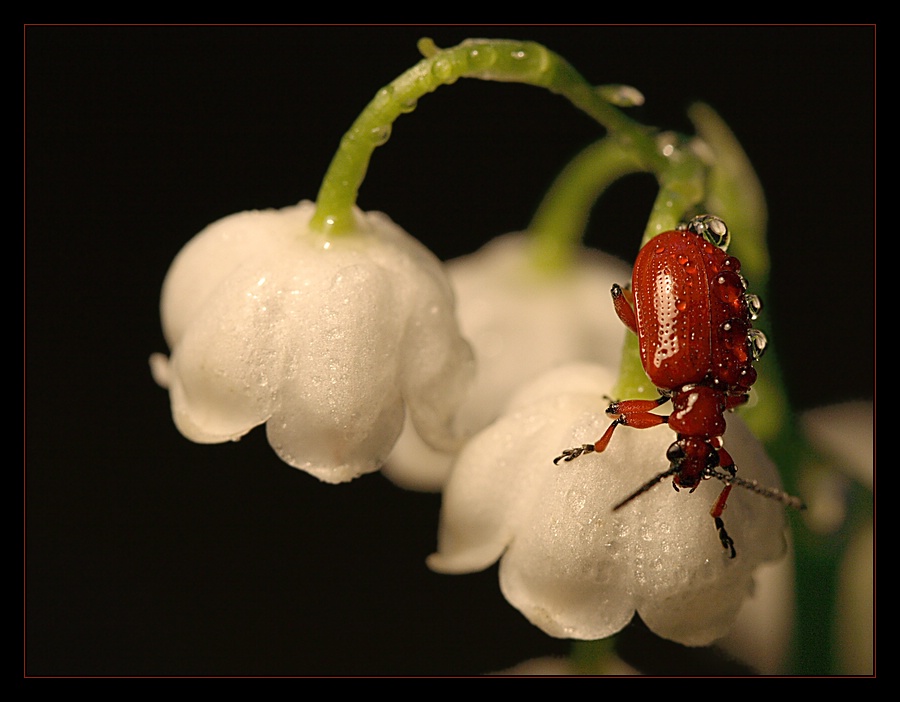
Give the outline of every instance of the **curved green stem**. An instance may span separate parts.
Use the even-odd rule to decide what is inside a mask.
[[[545,88],[564,97],[626,143],[650,170],[656,171],[665,164],[656,147],[653,132],[624,115],[608,98],[608,91],[595,89],[563,58],[537,43],[502,40],[469,40],[449,49],[438,50],[431,41],[423,38],[418,45],[425,58],[380,90],[344,136],[326,174],[317,197],[317,210],[311,222],[314,230],[342,233],[353,230],[353,208],[373,151],[389,138],[392,124],[400,115],[413,109],[419,99],[442,85],[451,84],[464,77],[495,81],[523,83]]]
[[[590,212],[600,195],[614,182],[626,175],[646,170],[640,159],[616,138],[605,137],[584,149],[568,164],[554,181],[539,206],[528,228],[531,239],[533,256],[542,270],[557,271],[566,268],[571,262],[574,253],[582,241]]]

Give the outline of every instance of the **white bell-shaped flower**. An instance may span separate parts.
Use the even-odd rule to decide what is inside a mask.
[[[673,490],[668,479],[614,512],[612,507],[669,466],[665,452],[676,436],[666,425],[643,430],[620,427],[607,450],[555,465],[553,459],[567,448],[596,440],[610,423],[604,413],[614,381],[613,373],[598,365],[576,364],[550,371],[515,396],[501,417],[469,442],[459,455],[444,491],[437,551],[427,561],[438,572],[461,573],[482,570],[499,560],[500,587],[507,600],[543,631],[555,637],[592,640],[608,637],[625,627],[636,612],[655,634],[686,645],[706,645],[727,633],[743,601],[752,591],[754,569],[761,563],[779,558],[786,550],[784,506],[740,487],[733,488],[723,519],[738,551],[732,559],[720,542],[709,511],[723,486],[719,481],[705,480],[694,492]],[[729,417],[726,444],[743,477],[774,488],[780,484],[776,469],[748,428],[734,415]]]
[[[500,235],[474,253],[447,261],[446,269],[457,297],[457,314],[463,335],[472,345],[477,362],[472,391],[460,407],[458,422],[470,434],[481,430],[497,417],[515,390],[547,370],[572,361],[593,361],[613,367],[618,365],[626,329],[615,314],[610,295],[612,284],[630,281],[630,268],[621,260],[596,250],[579,248],[567,270],[549,273],[535,266],[532,240],[527,233]],[[421,440],[408,422],[384,470],[384,475],[402,487],[438,491],[447,479],[454,455],[435,451]]]
[[[170,391],[173,418],[179,430],[189,439],[203,444],[235,440],[264,423],[270,444],[284,461],[330,483],[347,481],[381,467],[401,430],[406,415],[429,445],[451,451],[458,441],[452,419],[473,371],[471,349],[458,332],[452,292],[440,263],[428,250],[381,213],[355,211],[356,231],[331,237],[308,226],[316,205],[306,201],[284,209],[241,212],[213,223],[191,240],[176,257],[164,282],[161,304],[162,325],[172,355],[155,355],[151,361],[154,377]]]

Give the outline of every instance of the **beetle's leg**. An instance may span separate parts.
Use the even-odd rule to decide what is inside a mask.
[[[668,401],[669,397],[662,396],[655,400],[629,400],[612,403],[607,409],[607,415],[618,415],[603,435],[594,445],[596,451],[603,451],[608,445],[614,430],[619,424],[639,429],[652,428],[668,422],[668,416],[655,414],[651,411]]]
[[[736,554],[733,541],[726,531],[722,517],[732,486],[731,482],[726,484],[710,511],[721,542],[724,548],[730,551],[730,557],[734,558]],[[721,438],[715,437],[710,443],[715,446],[720,468],[726,471],[727,475],[734,477],[737,471],[734,460],[722,445]]]
[[[583,454],[592,452],[596,449],[594,444],[583,444],[581,446],[563,450],[563,452],[553,460],[554,464],[558,464],[561,460],[568,462],[578,457]]]
[[[614,401],[610,403],[606,410],[607,415],[629,416],[639,414],[644,414],[648,413],[664,404],[672,398],[667,394],[661,394],[658,398],[650,400],[641,399],[635,400]],[[654,415],[653,416],[658,417],[661,415]]]
[[[668,422],[668,416],[655,414],[650,411],[656,409],[671,398],[667,395],[662,395],[654,400],[629,400],[611,403],[605,412],[610,415],[618,415],[612,422],[602,436],[593,444],[584,444],[580,446],[565,450],[553,460],[555,464],[564,461],[568,462],[586,453],[601,452],[606,449],[617,426],[624,425],[640,429],[655,427]]]
[[[719,442],[717,448],[717,452],[719,459],[719,467],[726,471],[730,476],[734,477],[737,472],[737,468],[732,457],[730,455]]]
[[[725,549],[730,551],[730,558],[735,558],[736,554],[733,541],[726,531],[723,520],[721,516],[725,508],[728,497],[733,484],[726,484],[710,511],[710,515],[713,517],[720,541]]]
[[[615,311],[620,319],[633,333],[637,334],[637,322],[633,305],[633,294],[629,288],[623,288],[617,284],[613,284],[611,291]]]

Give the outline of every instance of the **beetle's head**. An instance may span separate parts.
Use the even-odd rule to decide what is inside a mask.
[[[681,437],[668,448],[666,456],[670,463],[670,469],[673,474],[673,484],[676,489],[685,488],[693,491],[708,473],[719,465],[719,456],[717,450],[708,439],[693,437]]]

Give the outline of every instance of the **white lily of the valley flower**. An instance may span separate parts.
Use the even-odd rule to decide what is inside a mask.
[[[568,463],[552,463],[561,450],[597,439],[610,421],[603,413],[615,378],[601,366],[576,364],[547,373],[513,398],[503,416],[468,443],[457,459],[444,491],[437,551],[427,563],[438,572],[463,573],[484,569],[499,560],[500,587],[507,600],[543,631],[555,637],[592,640],[607,637],[621,630],[636,613],[658,635],[686,645],[706,645],[726,634],[744,600],[752,591],[754,569],[761,563],[779,558],[786,551],[784,506],[738,487],[732,491],[724,519],[738,551],[733,560],[721,546],[709,511],[723,484],[706,480],[693,492],[675,492],[667,480],[613,513],[612,507],[669,465],[664,455],[675,435],[665,425],[644,431],[620,427],[606,452],[585,455]],[[726,443],[742,477],[769,486],[779,486],[777,471],[756,439],[735,415],[728,418]]]
[[[151,363],[156,380],[169,389],[174,421],[185,437],[204,444],[235,440],[265,422],[270,443],[284,461],[330,483],[344,482],[381,467],[403,426],[405,413],[426,441],[447,451],[455,446],[452,419],[472,372],[471,347],[460,337],[454,314],[452,292],[438,259],[382,213],[356,211],[356,232],[331,237],[309,229],[315,205],[306,201],[285,209],[242,212],[213,223],[190,241],[177,256],[164,282],[161,305],[162,325],[172,356],[155,355]]]
[[[474,253],[447,262],[446,269],[456,294],[458,318],[463,335],[472,344],[478,364],[472,390],[460,408],[458,421],[469,434],[481,430],[496,418],[514,391],[543,372],[568,362],[593,361],[612,367],[618,366],[626,328],[615,314],[610,295],[612,284],[630,280],[630,269],[623,261],[595,250],[581,249],[569,269],[554,276],[535,268],[528,234],[510,234],[496,238]],[[383,472],[397,484],[411,489],[438,490],[445,483],[454,456],[436,451],[424,444],[408,422]]]

